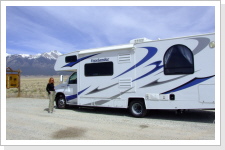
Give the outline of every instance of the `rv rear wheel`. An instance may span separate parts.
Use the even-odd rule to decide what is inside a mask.
[[[66,101],[64,96],[63,95],[59,95],[58,97],[57,95],[56,102],[57,108],[62,109],[66,108]]]
[[[144,102],[140,100],[134,100],[133,102],[132,100],[129,106],[129,110],[132,115],[132,116],[137,117],[144,117],[145,116],[147,112]]]

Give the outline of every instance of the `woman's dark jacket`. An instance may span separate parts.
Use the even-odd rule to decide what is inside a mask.
[[[48,93],[49,95],[50,93],[50,91],[55,91],[54,86],[54,84],[52,83],[48,83],[46,89],[46,90]]]

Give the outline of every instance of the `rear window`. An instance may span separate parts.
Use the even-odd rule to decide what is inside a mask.
[[[190,74],[194,73],[194,59],[192,51],[186,46],[178,44],[178,45],[171,46],[166,52],[164,56],[164,74],[167,75],[184,74]]]

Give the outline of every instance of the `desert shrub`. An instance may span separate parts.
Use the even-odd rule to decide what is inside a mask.
[[[21,77],[21,90],[20,95],[21,97],[32,98],[37,98],[44,99],[48,98],[46,90],[46,86],[50,77],[46,77],[46,76],[44,77]],[[12,88],[14,89],[7,89],[6,92],[6,97],[17,97],[18,95],[18,89],[16,88]],[[57,76],[53,77],[55,80],[55,86],[59,84],[60,84],[59,77],[60,76]]]

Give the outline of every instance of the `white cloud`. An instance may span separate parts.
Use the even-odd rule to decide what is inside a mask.
[[[210,31],[214,31],[215,22],[214,20],[215,16],[214,7],[136,7],[91,7],[86,6],[74,7],[57,7],[32,7],[34,8],[26,7],[20,8],[20,13],[11,12],[8,16],[13,17],[7,20],[7,31],[9,32],[10,38],[14,33],[15,37],[9,40],[14,40],[15,47],[20,45],[36,51],[48,51],[56,49],[62,52],[67,52],[85,48],[92,48],[111,45],[128,43],[131,39],[143,37],[153,39],[162,38],[160,39],[182,36],[191,35]],[[13,45],[12,41],[8,43]]]

